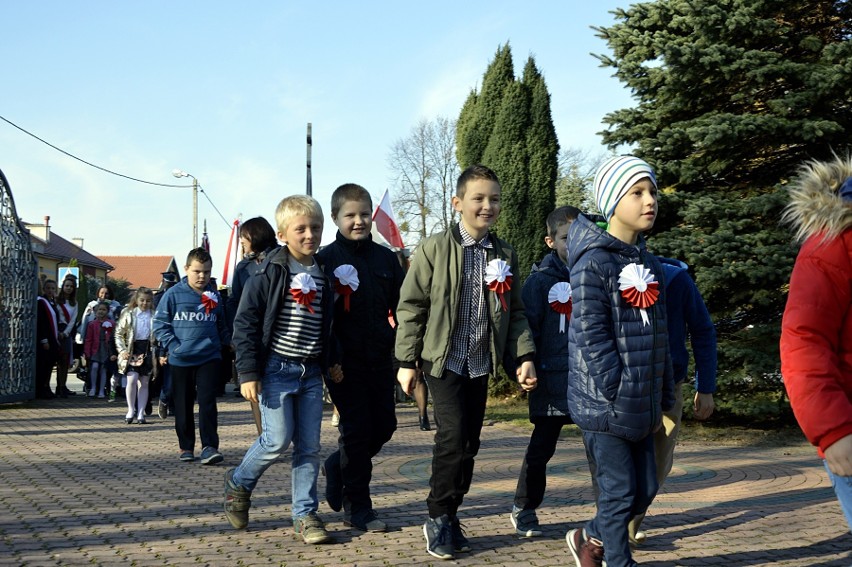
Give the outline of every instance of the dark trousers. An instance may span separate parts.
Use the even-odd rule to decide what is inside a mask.
[[[218,449],[219,445],[218,426],[218,415],[216,401],[216,396],[219,383],[219,360],[213,360],[198,366],[184,367],[171,365],[172,388],[175,410],[175,429],[181,450],[194,451],[195,437],[194,405],[196,394],[199,407],[199,430],[202,447],[212,447]]]
[[[531,418],[534,426],[522,465],[517,485],[514,501],[514,505],[521,509],[533,510],[542,504],[546,486],[546,472],[547,464],[554,454],[559,436],[563,426],[572,422],[568,416],[538,416]]]
[[[394,396],[396,383],[391,358],[385,361],[370,364],[362,361],[354,362],[344,359],[343,367],[344,379],[339,383],[328,382],[328,390],[340,416],[338,448],[327,460],[327,467],[339,467],[343,484],[344,507],[353,517],[372,509],[369,484],[372,476],[372,459],[391,438],[396,429],[395,402]]]
[[[485,410],[488,376],[472,378],[447,371],[441,377],[425,376],[433,401],[433,409],[437,430],[433,452],[430,492],[427,501],[430,518],[436,518],[446,514],[454,518],[471,484],[475,458],[480,446],[480,436]]]
[[[652,502],[658,489],[654,451],[653,435],[649,435],[640,441],[630,441],[613,435],[584,431],[583,435],[596,492],[597,510],[595,518],[588,522],[585,529],[588,535],[602,541],[604,546],[606,564],[611,567],[629,567],[636,564],[632,559],[628,541],[628,523],[631,518],[645,513]]]
[[[50,392],[50,381],[53,367],[56,362],[58,352],[54,349],[48,350],[44,349],[42,344],[37,344],[36,359],[35,390],[38,397]]]

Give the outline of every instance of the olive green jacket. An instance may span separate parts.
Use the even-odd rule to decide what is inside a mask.
[[[395,347],[395,355],[402,368],[414,368],[417,363],[428,375],[441,376],[445,372],[451,342],[451,334],[457,323],[462,283],[462,266],[464,255],[459,229],[456,225],[446,231],[423,240],[417,249],[403,284],[397,312],[398,324]],[[511,245],[491,234],[492,249],[487,249],[487,262],[499,258],[508,263],[514,280],[506,297],[507,310],[503,310],[497,294],[489,290],[484,282],[490,327],[492,374],[502,362],[513,379],[515,367],[522,361],[533,359],[535,348],[523,307],[517,256]]]

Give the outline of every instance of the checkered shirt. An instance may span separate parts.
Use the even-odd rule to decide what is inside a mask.
[[[487,257],[487,250],[494,247],[488,234],[477,243],[467,232],[461,222],[459,228],[463,247],[462,282],[460,299],[459,316],[451,337],[450,351],[448,356],[447,369],[461,375],[466,375],[472,378],[490,374],[491,368],[489,338],[490,328],[487,311],[488,305],[484,294]]]

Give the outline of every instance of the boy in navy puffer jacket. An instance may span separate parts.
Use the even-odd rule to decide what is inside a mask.
[[[629,518],[644,513],[658,491],[652,433],[661,426],[662,411],[671,409],[674,403],[674,386],[666,323],[664,273],[659,260],[647,251],[641,234],[653,227],[657,212],[657,187],[654,172],[646,162],[631,156],[612,157],[599,168],[594,184],[596,202],[605,219],[593,219],[583,214],[571,225],[568,235],[568,256],[574,306],[569,330],[569,365],[568,408],[573,419],[582,431],[589,457],[595,462],[595,476],[599,490],[596,517],[582,529],[570,530],[565,538],[578,567],[595,566],[605,561],[609,567],[628,567],[636,565],[631,556],[627,529]],[[608,221],[605,230],[598,225],[597,220]]]
[[[220,296],[210,283],[212,262],[209,252],[202,247],[189,251],[185,267],[186,276],[179,283],[165,292],[158,304],[153,322],[153,331],[162,348],[167,351],[166,361],[171,370],[173,399],[175,406],[175,427],[180,447],[180,460],[188,462],[194,461],[195,429],[193,410],[196,394],[199,407],[199,431],[202,443],[201,464],[211,465],[221,462],[224,456],[219,452],[218,419],[216,396],[219,385],[219,369],[222,345],[229,345],[231,341]]]
[[[563,426],[572,423],[567,405],[568,361],[568,323],[571,307],[571,290],[567,265],[567,234],[570,226],[580,213],[575,207],[563,206],[550,213],[546,220],[547,234],[544,241],[551,250],[534,268],[521,289],[526,315],[536,347],[535,365],[538,376],[538,387],[529,393],[529,417],[534,426],[520,472],[510,519],[517,534],[523,538],[543,535],[535,511],[542,502],[546,485],[546,466],[553,454]]]

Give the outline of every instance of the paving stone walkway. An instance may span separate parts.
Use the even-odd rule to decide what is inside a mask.
[[[473,485],[460,514],[474,551],[451,561],[438,561],[426,553],[422,532],[433,435],[419,431],[415,409],[398,405],[399,430],[374,462],[373,503],[391,530],[384,534],[366,534],[344,527],[341,513],[332,512],[321,500],[320,511],[337,543],[310,547],[294,537],[289,506],[289,456],[271,467],[255,490],[249,530],[233,531],[222,514],[222,478],[226,468],[237,464],[257,433],[246,402],[228,395],[219,401],[221,448],[226,462],[217,466],[179,463],[172,418],[161,420],[154,414],[146,425],[125,425],[123,404],[83,397],[0,406],[0,498],[6,510],[0,517],[0,565],[230,565],[349,566],[422,565],[554,566],[573,565],[563,537],[567,530],[581,525],[593,512],[592,494],[583,449],[578,439],[562,440],[551,462],[547,495],[538,516],[545,527],[543,537],[530,540],[516,537],[507,518],[528,433],[520,428],[491,423],[485,427]],[[660,566],[852,566],[852,538],[815,451],[805,444],[783,448],[734,447],[684,442],[677,449],[674,471],[645,520],[650,541],[634,556],[640,564]],[[328,407],[322,430],[323,456],[329,454],[337,439]],[[324,479],[320,476],[319,492],[322,499]]]

